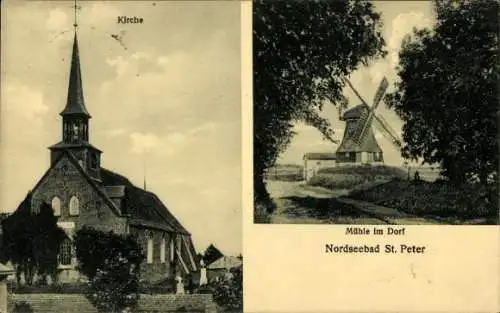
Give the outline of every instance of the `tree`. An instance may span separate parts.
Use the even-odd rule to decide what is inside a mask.
[[[497,139],[499,66],[498,62],[499,2],[494,0],[454,1],[441,0],[435,2],[437,21],[433,29],[415,30],[413,34],[403,41],[398,72],[400,80],[396,85],[396,91],[387,95],[386,101],[404,121],[403,130],[404,141],[403,156],[415,159],[422,158],[425,163],[440,163],[443,170],[442,175],[457,186],[468,181],[479,181],[485,185],[497,176],[498,164],[498,144]]]
[[[54,282],[57,278],[57,274],[58,258],[61,244],[66,237],[67,236],[63,230],[57,226],[57,222],[58,218],[54,216],[52,208],[46,203],[42,203],[39,212],[35,217],[34,227],[35,229],[34,233],[36,234],[32,242],[34,246],[32,250],[34,254],[34,258],[36,262],[37,273],[43,282],[47,276],[51,277]]]
[[[34,283],[33,279],[36,273],[43,282],[48,275],[55,280],[57,276],[57,271],[59,248],[62,241],[65,237],[64,231],[57,226],[57,218],[53,214],[52,208],[47,203],[42,203],[39,210],[36,214],[31,211],[31,194],[28,194],[16,211],[2,222],[3,231],[4,261],[10,261],[16,266],[16,276],[19,284],[23,273],[26,280],[26,283],[30,285]]]
[[[319,129],[327,139],[332,140],[332,131],[328,121],[319,115],[325,100],[341,105],[346,102],[341,93],[343,86],[342,78],[352,72],[362,63],[366,64],[372,58],[385,55],[381,26],[380,15],[375,12],[372,4],[364,1],[273,1],[259,0],[253,2],[253,27],[254,115],[254,196],[256,211],[256,221],[272,211],[274,205],[267,192],[263,177],[266,169],[274,165],[280,153],[284,151],[293,137],[293,121],[302,121]]]
[[[232,275],[231,279],[213,283],[213,296],[216,303],[221,306],[226,310],[230,312],[243,312],[243,266],[239,266],[230,270]]]
[[[81,273],[88,277],[90,281],[86,296],[89,300],[99,311],[108,313],[119,312],[126,308],[133,308],[137,305],[139,298],[139,285],[140,265],[144,258],[142,250],[135,238],[130,235],[120,235],[112,233],[105,233],[88,227],[84,227],[78,230],[75,239],[76,252],[79,263],[79,269]]]

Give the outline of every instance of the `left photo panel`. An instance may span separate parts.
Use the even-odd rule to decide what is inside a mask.
[[[237,1],[3,1],[1,10],[0,171],[0,312],[198,312],[243,311],[242,199],[241,176],[241,4]]]

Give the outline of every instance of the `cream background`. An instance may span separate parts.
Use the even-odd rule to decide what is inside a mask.
[[[243,180],[244,267],[245,312],[458,312],[498,312],[500,308],[500,230],[499,226],[406,226],[406,235],[401,237],[348,236],[344,235],[346,226],[338,225],[254,225],[252,206],[252,122],[248,117],[252,113],[251,18],[251,2],[242,2],[242,70]],[[349,244],[413,244],[427,246],[425,255],[337,255],[324,253],[326,243]]]

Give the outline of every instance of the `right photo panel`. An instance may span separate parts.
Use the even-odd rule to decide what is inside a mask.
[[[281,224],[348,224],[345,234],[366,234],[367,227],[356,227],[363,225],[497,225],[499,220],[498,201],[498,21],[498,1],[266,1],[253,2],[253,97],[254,223]],[[384,234],[402,232],[401,228],[383,228]]]

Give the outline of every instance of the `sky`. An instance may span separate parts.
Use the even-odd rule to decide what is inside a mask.
[[[142,187],[145,174],[147,182],[147,189],[157,194],[171,211],[192,234],[195,245],[200,252],[213,242],[224,254],[237,255],[242,251],[241,201],[240,6],[238,2],[197,1],[119,2],[81,1],[78,13],[78,35],[85,104],[92,117],[90,121],[90,142],[103,151],[102,166],[126,176],[136,185]],[[13,211],[49,167],[49,146],[61,140],[61,120],[59,114],[65,106],[73,35],[73,1],[2,1],[0,136],[0,211]],[[143,17],[143,24],[117,24],[117,16]],[[119,35],[121,42],[110,36]]]
[[[435,17],[431,1],[374,1],[375,10],[381,13],[383,28],[382,33],[386,42],[386,48],[388,55],[383,59],[375,60],[353,72],[349,79],[364,100],[371,105],[377,89],[384,75],[389,83],[388,93],[394,90],[394,84],[398,79],[396,69],[399,59],[398,54],[401,48],[402,40],[407,34],[411,34],[414,27],[418,28],[431,27],[435,22]],[[313,127],[297,122],[294,129],[297,134],[288,148],[280,157],[278,163],[301,164],[303,155],[308,152],[335,152],[338,145],[324,139],[320,132]],[[399,151],[380,133],[374,128],[376,139],[384,153],[384,162],[390,165],[401,166],[404,162]],[[340,121],[337,109],[330,103],[326,103],[321,115],[329,120],[335,133],[334,138],[341,143],[345,126],[345,122]],[[404,122],[392,111],[387,108],[382,101],[376,109],[376,114],[383,117],[396,132],[401,139],[402,136],[401,129]],[[362,103],[348,86],[342,91],[349,101],[348,109]]]

